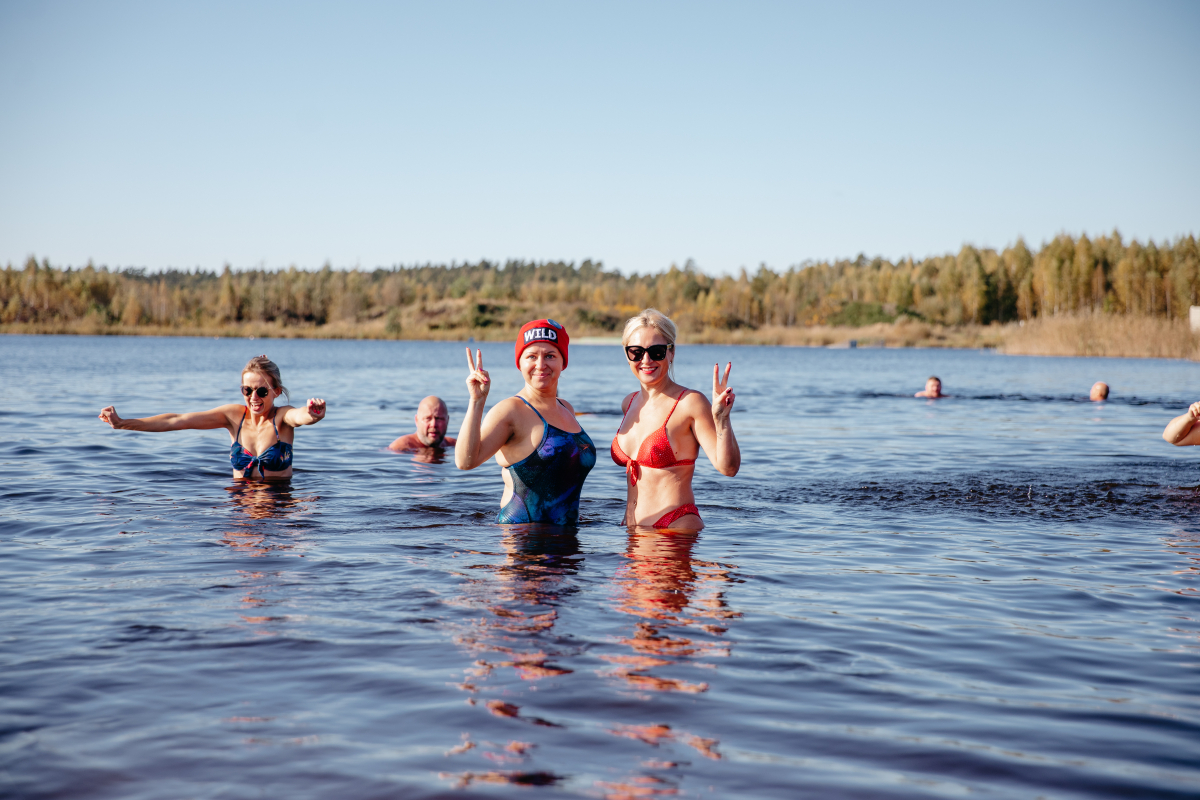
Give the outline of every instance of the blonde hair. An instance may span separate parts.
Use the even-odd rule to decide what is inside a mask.
[[[651,328],[659,332],[667,341],[673,351],[677,336],[677,327],[671,319],[661,312],[653,308],[647,308],[627,320],[623,330],[622,339],[622,346],[627,345],[633,334],[641,328]],[[668,369],[668,376],[674,381],[673,358]]]
[[[281,374],[277,365],[264,354],[253,358],[248,361],[241,374],[250,373],[257,373],[267,378],[275,389],[279,390],[290,399],[287,388],[282,383]]]

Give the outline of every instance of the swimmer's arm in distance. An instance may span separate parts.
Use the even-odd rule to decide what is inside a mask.
[[[326,401],[318,398],[310,398],[303,410],[293,407],[287,407],[283,416],[284,423],[293,427],[316,424],[324,418],[326,410]]]
[[[1177,446],[1200,445],[1200,425],[1196,425],[1200,417],[1200,402],[1196,402],[1189,407],[1188,411],[1170,421],[1163,432],[1163,439],[1172,444]]]
[[[468,470],[483,464],[500,450],[514,434],[511,418],[503,408],[506,403],[497,403],[484,419],[483,410],[490,387],[490,375],[482,368],[482,351],[476,350],[478,362],[467,347],[469,374],[466,381],[469,394],[469,401],[455,445],[455,464],[459,469]]]
[[[113,406],[106,407],[97,416],[115,429],[149,432],[162,432],[178,430],[206,430],[230,427],[230,418],[231,410],[240,410],[243,406],[236,404],[229,404],[205,411],[178,413],[166,413],[144,418],[121,419]]]
[[[698,393],[693,397],[685,398],[681,404],[689,404],[693,422],[693,428],[699,444],[714,467],[721,474],[730,477],[735,476],[740,469],[741,460],[740,449],[731,425],[730,414],[735,398],[734,392],[729,385],[729,376],[732,364],[728,363],[723,378],[719,372],[719,365],[714,365],[713,382],[713,401],[710,407],[703,402],[702,395]]]

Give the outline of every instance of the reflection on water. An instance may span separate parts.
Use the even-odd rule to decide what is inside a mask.
[[[624,510],[625,474],[611,463],[589,474],[578,533],[494,526],[500,488],[497,466],[463,473],[435,452],[398,455],[384,449],[396,414],[431,393],[449,397],[455,423],[463,412],[461,344],[277,340],[269,347],[292,385],[325,393],[332,413],[297,440],[297,473],[285,484],[230,481],[226,433],[189,431],[157,437],[109,430],[87,413],[98,396],[132,412],[218,405],[231,369],[262,350],[257,341],[7,337],[0,340],[0,415],[18,419],[0,439],[0,665],[0,794],[13,797],[148,800],[166,796],[237,796],[266,785],[271,796],[424,797],[1133,797],[1200,797],[1198,658],[1200,654],[1199,449],[1166,446],[1161,426],[1194,399],[1196,365],[1177,362],[1005,358],[990,353],[683,347],[675,364],[682,380],[703,386],[715,362],[731,358],[746,377],[735,412],[744,469],[734,480],[697,465],[707,527],[702,533],[629,531],[615,524]],[[579,347],[562,386],[599,442],[616,432],[629,369],[618,349]],[[961,396],[929,405],[899,393],[936,372]],[[1098,407],[1080,399],[1100,371],[1119,399]],[[494,397],[520,389],[519,372],[496,370]],[[480,343],[495,364],[510,358],[511,344]]]
[[[461,602],[480,612],[455,632],[454,641],[476,656],[459,688],[469,694],[468,703],[494,716],[544,728],[563,728],[563,723],[528,713],[513,699],[481,699],[489,681],[507,673],[531,685],[528,691],[537,691],[537,682],[571,675],[575,670],[560,663],[582,653],[587,631],[562,630],[561,611],[579,590],[575,580],[585,562],[577,533],[548,526],[506,526],[497,552],[467,550],[463,555],[485,559],[466,567]],[[732,564],[696,559],[693,554],[700,532],[667,532],[630,529],[621,567],[613,575],[610,591],[611,609],[628,616],[631,624],[619,624],[622,633],[610,640],[626,652],[600,652],[597,657],[612,665],[595,671],[604,682],[618,681],[637,700],[650,701],[656,693],[704,694],[709,683],[662,672],[713,671],[717,660],[729,657],[728,622],[742,615],[729,607],[725,594],[735,578]],[[510,768],[442,774],[460,787],[476,783],[548,784],[565,780],[567,776],[544,770],[519,769],[531,759],[537,745],[528,741],[485,742],[465,732],[462,742],[445,753],[451,757],[481,748],[483,758]],[[721,760],[717,740],[665,723],[618,722],[602,727],[606,734],[656,748],[677,743],[708,759]],[[677,793],[676,760],[639,759],[639,768],[622,780],[594,782],[606,798],[643,797]],[[507,694],[502,679],[498,688]]]
[[[568,674],[571,670],[554,666],[549,660],[564,653],[557,651],[547,652],[540,635],[552,629],[558,617],[557,607],[573,592],[568,578],[578,572],[583,560],[577,535],[573,530],[562,531],[551,526],[507,526],[500,543],[504,550],[505,560],[497,566],[476,566],[472,568],[491,572],[488,577],[470,579],[467,593],[487,609],[471,628],[454,637],[457,643],[481,655],[469,676],[484,679],[495,669],[512,668],[522,680],[536,680],[547,677]],[[516,710],[502,709],[489,703],[489,709],[498,715],[516,716]],[[468,691],[475,691],[474,685],[469,682],[462,685]],[[477,555],[492,555],[471,550]]]
[[[702,533],[629,529],[624,563],[614,575],[615,610],[635,617],[632,634],[618,640],[632,652],[625,654],[605,654],[600,657],[617,666],[600,671],[601,676],[618,678],[644,698],[646,692],[678,692],[698,694],[708,691],[708,683],[653,673],[655,669],[688,667],[714,669],[716,664],[706,659],[729,657],[728,622],[742,615],[729,608],[724,593],[732,581],[734,565],[694,559],[693,550]],[[643,769],[621,781],[597,781],[597,785],[609,800],[677,794],[679,785],[669,771],[679,765],[673,761],[650,760],[642,762]],[[650,724],[619,724],[609,729],[614,736],[633,739],[656,748],[665,743],[679,742],[709,759],[719,760],[718,740],[675,729],[666,723]]]
[[[225,488],[234,511],[230,528],[223,533],[222,543],[251,556],[265,556],[276,550],[291,551],[298,547],[290,532],[302,528],[319,496],[310,494],[296,497],[289,482],[266,482],[238,481]],[[271,521],[284,523],[280,526],[269,526],[262,523]]]
[[[414,463],[431,464],[438,465],[447,463],[447,452],[445,448],[426,447],[404,452],[411,458]],[[450,461],[454,460],[451,454]]]
[[[691,662],[698,657],[728,657],[730,648],[723,637],[727,629],[719,624],[740,615],[728,609],[724,596],[725,587],[731,580],[732,565],[695,560],[691,553],[699,537],[699,532],[668,532],[631,530],[625,555],[628,562],[618,570],[615,580],[617,610],[639,618],[632,634],[620,641],[632,650],[631,655],[607,655],[603,658],[620,666],[607,673],[619,677],[632,687],[640,690],[698,692],[707,691],[708,684],[656,676],[650,672],[652,668]],[[708,638],[698,638],[697,630],[709,634]],[[705,662],[694,661],[695,666],[713,666]]]
[[[576,530],[535,524],[502,526],[501,553],[466,551],[470,555],[501,558],[499,563],[470,565],[475,574],[466,576],[463,601],[484,612],[453,637],[455,642],[478,656],[458,687],[470,694],[468,704],[476,705],[481,686],[498,670],[511,669],[520,680],[532,682],[570,674],[574,671],[554,664],[552,660],[574,652],[558,646],[550,635],[558,619],[558,607],[575,591],[569,579],[578,572],[584,560]],[[475,783],[506,783],[518,785],[552,785],[562,778],[550,772],[507,769],[441,775],[460,788]],[[536,744],[512,739],[504,745],[484,742],[483,757],[498,764],[518,765],[528,761]],[[495,717],[514,719],[547,728],[562,727],[558,723],[522,713],[520,705],[493,698],[482,706]],[[461,744],[446,752],[448,756],[463,753],[479,745],[466,733]]]

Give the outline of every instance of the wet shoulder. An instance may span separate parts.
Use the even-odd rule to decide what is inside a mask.
[[[707,396],[697,390],[691,389],[685,389],[685,393],[680,399],[675,413],[678,415],[681,411],[685,416],[698,416],[711,415],[711,404]]]
[[[274,419],[275,423],[278,428],[289,427],[286,421],[286,415],[288,411],[293,409],[294,407],[290,405],[275,408]]]
[[[217,407],[212,410],[223,414],[226,421],[226,427],[232,431],[236,429],[246,412],[245,406],[237,403],[229,403]]]

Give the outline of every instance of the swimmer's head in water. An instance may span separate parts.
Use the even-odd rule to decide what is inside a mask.
[[[1109,395],[1109,387],[1105,382],[1098,381],[1091,387],[1090,394],[1090,400],[1097,401],[1106,400]]]
[[[281,394],[288,395],[286,387],[282,383],[280,370],[276,364],[265,355],[261,355],[251,359],[242,370],[243,385],[250,385],[250,383],[261,384],[264,379],[267,385],[276,390],[273,394],[277,396]],[[247,382],[247,376],[258,376],[261,380]],[[248,401],[257,399],[256,395],[248,399]]]
[[[928,396],[936,397],[941,395],[942,383],[939,377],[931,376],[926,380],[925,391]]]
[[[565,369],[568,363],[569,349],[569,336],[563,326],[554,320],[546,319],[529,321],[520,329],[515,346],[515,359],[517,366],[521,368],[522,355],[524,350],[534,344],[546,344],[557,349],[561,358],[561,369]]]
[[[427,447],[436,447],[441,444],[445,437],[449,421],[447,405],[438,396],[428,396],[422,400],[418,407],[415,417],[417,438]]]
[[[671,346],[671,351],[668,355],[668,375],[674,380],[673,367],[674,348],[677,337],[677,328],[671,319],[656,309],[652,308],[647,308],[627,321],[624,327],[622,338],[622,347],[630,345],[633,337],[641,329],[651,329],[660,335],[663,343]]]

